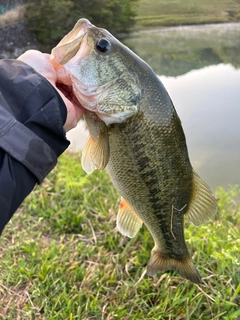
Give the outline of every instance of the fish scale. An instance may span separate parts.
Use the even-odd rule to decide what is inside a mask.
[[[175,189],[177,184],[173,172],[171,172],[171,179],[174,180],[174,188],[172,189],[169,183],[169,162],[167,157],[164,162],[159,161],[155,154],[160,153],[161,148],[161,144],[154,150],[150,153],[149,148],[144,148],[138,149],[134,147],[140,141],[144,141],[148,140],[149,132],[143,124],[144,119],[147,123],[149,119],[135,118],[129,119],[126,123],[112,126],[109,131],[110,136],[110,158],[107,166],[107,170],[116,188],[120,193],[130,204],[137,212],[142,212],[140,216],[148,228],[148,219],[152,225],[151,215],[157,223],[156,231],[151,233],[157,233],[159,238],[159,233],[162,231],[165,244],[164,249],[167,253],[171,251],[171,257],[179,256],[179,252],[185,255],[189,253],[183,241],[184,239],[182,229],[174,231],[179,242],[175,240],[170,232],[171,218],[172,204],[168,200],[174,197]],[[128,155],[129,160],[127,164],[129,168],[133,168],[131,176],[127,175],[123,177],[124,170],[118,171],[116,169],[119,165],[119,158],[115,156],[120,153],[130,149],[133,156]],[[181,193],[180,205],[176,200],[175,206],[181,208],[185,204],[189,202],[189,196],[184,198]],[[139,206],[142,206],[142,202],[148,202],[144,211],[143,208],[138,209]],[[176,214],[182,218],[186,210]],[[185,184],[185,189],[191,189],[189,182]],[[142,196],[141,202],[139,202],[139,195],[145,190]],[[129,148],[129,135],[131,134],[131,145]],[[135,184],[131,183],[138,179],[137,189]],[[164,185],[164,181],[168,181],[167,188]],[[148,129],[151,129],[151,125],[148,124]],[[152,153],[155,158],[154,162],[152,158]],[[118,185],[118,181],[121,181],[121,186]],[[179,247],[178,243],[181,243],[182,248]],[[130,159],[134,160],[130,164]],[[185,191],[189,195],[189,190]],[[179,162],[176,157],[175,161]],[[160,131],[157,135],[161,135]],[[155,128],[154,123],[152,126]],[[131,127],[131,133],[129,131]],[[162,179],[157,178],[158,176]]]
[[[193,170],[189,159],[185,137],[180,121],[173,104],[166,90],[160,80],[146,63],[114,37],[106,30],[98,28],[85,19],[80,19],[70,33],[66,35],[52,51],[51,60],[62,82],[69,85],[70,78],[74,93],[85,111],[85,117],[89,131],[89,137],[83,150],[82,157],[82,167],[88,173],[92,173],[96,169],[102,170],[106,168],[115,187],[121,196],[121,200],[117,220],[117,227],[122,234],[133,238],[144,223],[151,234],[155,243],[147,268],[147,274],[152,276],[170,269],[175,270],[184,277],[195,283],[200,283],[200,276],[189,254],[184,237],[184,216],[196,225],[203,223],[213,216],[217,210],[217,203],[209,188]]]

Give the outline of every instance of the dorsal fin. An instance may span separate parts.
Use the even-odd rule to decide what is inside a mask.
[[[209,220],[216,213],[218,208],[216,199],[215,198],[207,184],[201,180],[201,179],[194,171],[193,174],[193,191],[191,200],[189,205],[189,209],[186,215],[189,221],[190,221],[196,226],[201,224]]]
[[[121,198],[121,202],[120,202],[118,214],[117,219],[117,226],[119,230],[122,234],[131,238],[133,238],[142,226],[142,221],[124,198]]]

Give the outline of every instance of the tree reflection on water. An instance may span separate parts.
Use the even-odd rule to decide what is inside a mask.
[[[158,75],[172,76],[176,76],[184,74],[193,69],[199,69],[211,65],[216,65],[220,63],[231,64],[236,68],[240,68],[240,23],[233,23],[229,24],[208,25],[194,26],[190,26],[166,28],[158,30],[135,33],[123,41],[129,47],[148,63]]]

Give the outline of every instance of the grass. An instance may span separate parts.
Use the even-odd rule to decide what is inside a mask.
[[[196,0],[145,0],[141,0],[138,2],[136,24],[135,29],[143,29],[164,26],[168,26],[192,24],[213,23],[235,22],[240,20],[240,0],[211,0],[213,1],[204,0],[200,1]]]
[[[132,240],[122,236],[115,228],[119,197],[105,172],[96,172],[88,176],[81,170],[79,154],[65,154],[60,159],[58,165],[41,186],[30,195],[5,229],[0,239],[1,252],[0,257],[0,319],[36,319],[47,320],[100,319],[104,320],[119,319],[127,320],[138,319],[179,319],[214,319],[235,320],[240,319],[240,207],[236,201],[240,189],[236,186],[227,191],[219,188],[216,193],[219,200],[219,211],[213,220],[197,228],[191,224],[186,223],[185,232],[188,246],[195,262],[203,278],[203,284],[199,286],[191,283],[173,272],[166,272],[153,278],[143,275],[154,242],[145,227]]]

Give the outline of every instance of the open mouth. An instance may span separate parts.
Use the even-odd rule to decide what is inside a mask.
[[[73,87],[69,85],[66,85],[62,83],[57,83],[56,85],[57,87],[72,104],[80,108],[83,112],[83,114],[86,110],[79,101],[76,97],[73,90]]]
[[[58,44],[55,48],[52,49],[50,60],[51,61],[53,65],[63,65],[67,63],[71,58],[75,56],[79,49],[81,45],[82,41],[88,30],[91,25],[91,23],[86,19],[81,19],[75,26],[73,30],[68,33]]]
[[[75,57],[78,52],[84,51],[81,45],[82,45],[83,40],[87,33],[89,28],[93,25],[86,19],[80,19],[76,24],[72,30],[60,41],[56,47],[52,49],[51,55],[50,57],[50,61],[54,67],[58,75],[58,81],[56,85],[57,87],[65,96],[68,99],[76,106],[80,107],[84,111],[85,111],[84,107],[74,93],[72,80],[69,74],[65,68],[65,66],[68,62],[70,60]],[[84,56],[85,52],[82,53]]]

